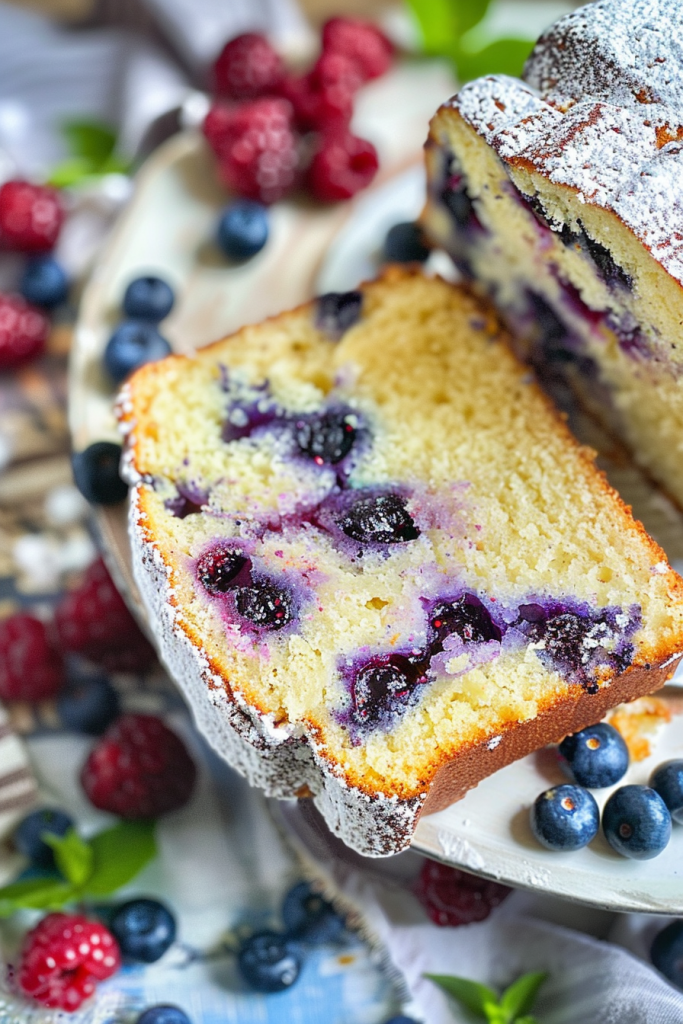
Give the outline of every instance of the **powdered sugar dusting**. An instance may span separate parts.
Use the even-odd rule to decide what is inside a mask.
[[[525,79],[552,103],[559,106],[586,98],[600,99],[639,111],[658,123],[683,124],[683,6],[679,0],[599,0],[576,11],[559,20],[539,40],[525,67]]]
[[[527,84],[505,76],[489,76],[467,84],[449,104],[491,145],[506,163],[529,165],[555,183],[575,189],[581,201],[610,209],[628,226],[669,274],[683,284],[683,6],[673,0],[603,0],[562,19],[542,37],[526,65]]]

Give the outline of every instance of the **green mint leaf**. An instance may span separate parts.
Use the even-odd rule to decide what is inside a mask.
[[[510,985],[503,993],[500,1000],[500,1005],[507,1013],[510,1019],[515,1019],[531,1010],[537,994],[540,987],[547,978],[547,974],[542,972],[532,972],[523,975]]]
[[[122,821],[113,827],[94,836],[91,840],[94,861],[92,873],[83,888],[83,895],[87,897],[100,897],[110,894],[131,880],[156,854],[156,845],[154,835],[154,823],[138,821]]]
[[[458,20],[453,0],[407,0],[407,4],[415,19],[420,32],[424,52],[430,56],[451,55],[454,43],[458,37]]]
[[[46,184],[59,188],[71,186],[77,184],[86,179],[93,176],[93,167],[91,162],[80,158],[69,158],[55,166],[52,170],[46,182]]]
[[[89,162],[93,170],[97,170],[113,153],[116,145],[116,134],[111,128],[102,123],[85,119],[74,119],[64,123],[62,128],[71,156]]]
[[[455,976],[426,974],[425,977],[434,982],[448,994],[453,997],[469,1010],[477,1014],[487,1021],[491,1021],[490,1009],[498,1009],[498,998],[495,992],[486,986],[477,982]]]
[[[63,837],[47,832],[40,837],[54,852],[55,862],[58,869],[68,882],[77,887],[82,886],[92,873],[93,865],[93,851],[90,845],[80,837],[74,828],[70,828]]]
[[[74,900],[78,897],[78,889],[65,880],[50,876],[23,880],[0,888],[0,917],[7,917],[20,909],[39,909],[52,910],[60,908],[65,904]]]
[[[490,5],[490,0],[451,0],[453,6],[455,7],[457,20],[458,35],[461,36],[483,20]]]
[[[504,74],[519,77],[523,70],[524,64],[534,45],[531,40],[508,38],[501,38],[472,53],[463,47],[458,47],[454,57],[460,82],[464,82],[488,74]]]

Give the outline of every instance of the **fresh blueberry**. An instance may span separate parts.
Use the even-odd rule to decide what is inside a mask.
[[[571,779],[581,786],[589,788],[600,788],[613,785],[623,777],[627,770],[629,762],[629,755],[627,746],[619,732],[608,724],[600,723],[566,737],[559,746],[559,751],[564,759],[563,767]]]
[[[276,630],[284,627],[293,619],[293,612],[291,596],[286,590],[276,584],[263,581],[254,583],[250,586],[238,587],[235,592],[235,602],[238,613],[254,625],[272,630]]]
[[[683,760],[671,760],[659,766],[653,773],[648,784],[660,795],[667,807],[673,820],[679,824],[683,824]]]
[[[174,292],[167,282],[158,277],[149,275],[134,279],[125,290],[122,306],[125,315],[130,318],[158,323],[169,314],[174,304]]]
[[[249,259],[259,252],[266,244],[269,233],[268,213],[265,207],[259,203],[248,199],[238,199],[224,209],[218,222],[217,233],[218,245],[228,258],[237,261]]]
[[[191,1024],[190,1018],[180,1008],[170,1005],[156,1005],[145,1010],[137,1019],[136,1024]]]
[[[15,830],[13,838],[16,849],[30,860],[34,867],[47,870],[54,869],[55,865],[53,850],[44,842],[42,837],[47,833],[62,837],[74,824],[73,819],[60,809],[44,808],[29,814],[23,819]]]
[[[301,452],[319,465],[338,463],[351,451],[356,435],[356,429],[353,423],[353,417],[348,412],[330,410],[314,416],[299,420],[295,423],[295,436],[297,445]]]
[[[297,945],[284,935],[268,931],[254,934],[243,942],[238,954],[237,962],[241,974],[249,986],[257,991],[268,993],[283,991],[295,983],[300,973],[302,965],[302,955]]]
[[[650,950],[650,957],[653,964],[671,983],[680,989],[683,989],[683,920],[676,920],[667,925],[656,935]]]
[[[47,308],[52,308],[64,302],[68,294],[68,280],[65,272],[61,265],[51,255],[35,256],[29,260],[24,271],[20,286],[20,292],[27,301],[39,306]]]
[[[339,522],[342,531],[352,539],[365,543],[378,543],[391,544],[411,541],[419,537],[420,532],[406,508],[405,499],[395,494],[389,494],[360,498],[356,500]]]
[[[122,453],[122,447],[116,443],[103,441],[94,443],[84,450],[72,454],[72,468],[75,484],[84,497],[91,503],[107,505],[122,502],[128,493],[127,486],[120,476],[119,469]]]
[[[285,897],[282,909],[283,922],[288,933],[301,940],[315,944],[337,941],[345,927],[344,921],[329,902],[306,882],[301,882],[294,886]]]
[[[132,372],[145,364],[163,359],[171,353],[171,348],[167,340],[159,333],[154,324],[144,321],[127,320],[121,323],[112,334],[106,346],[103,358],[104,365],[111,378],[117,383],[121,382]]]
[[[403,222],[394,225],[388,232],[384,244],[384,257],[386,261],[402,263],[418,262],[422,263],[426,261],[431,252],[425,243],[421,228],[414,222]]]
[[[599,811],[595,799],[588,791],[579,786],[564,784],[552,788],[540,794],[531,808],[530,822],[533,833],[539,842],[548,849],[555,851],[571,851],[580,849],[589,844],[598,832],[600,821]]]
[[[606,839],[616,852],[628,858],[642,860],[654,858],[663,851],[669,842],[672,827],[670,814],[661,796],[653,789],[639,785],[627,785],[616,790],[610,797],[603,810],[602,823]]]
[[[404,1015],[398,1015],[385,1022],[385,1024],[418,1024],[415,1020]]]
[[[317,300],[316,327],[330,337],[337,340],[360,319],[363,301],[362,291],[352,291],[344,293],[329,293],[319,296]]]
[[[157,962],[176,939],[176,923],[174,917],[166,906],[154,899],[139,898],[128,901],[117,908],[110,922],[110,928],[114,935],[125,958],[134,961],[148,963]]]
[[[71,685],[57,697],[57,711],[63,726],[68,729],[94,736],[101,735],[120,713],[120,703],[118,693],[106,677],[99,676],[91,678],[79,680]]]
[[[197,577],[208,592],[214,594],[225,593],[235,585],[235,580],[248,563],[248,559],[240,552],[221,546],[207,552],[200,557],[197,563]]]

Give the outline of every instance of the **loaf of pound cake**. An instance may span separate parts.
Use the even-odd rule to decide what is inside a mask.
[[[219,753],[269,795],[312,797],[333,831],[362,854],[384,855],[408,846],[420,812],[443,808],[487,775],[520,756],[600,719],[609,707],[654,690],[669,677],[683,648],[683,583],[571,435],[511,349],[495,314],[466,290],[406,270],[390,269],[384,277],[351,293],[331,294],[200,350],[193,358],[173,356],[138,370],[119,396],[119,417],[126,439],[125,471],[132,486],[130,526],[135,575],[165,662],[193,708],[198,726]]]
[[[679,0],[599,0],[561,19],[540,38],[525,67],[524,80],[492,75],[466,84],[433,118],[427,152],[429,197],[422,221],[431,239],[450,253],[463,274],[492,298],[525,346],[523,352],[551,389],[568,388],[629,448],[642,467],[683,507],[683,5]]]

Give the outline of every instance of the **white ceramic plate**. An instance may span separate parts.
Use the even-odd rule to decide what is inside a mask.
[[[210,244],[215,222],[226,195],[216,184],[210,154],[197,134],[178,135],[155,154],[139,177],[135,197],[119,224],[85,291],[75,338],[70,381],[70,423],[77,450],[96,440],[117,438],[112,409],[113,390],[100,369],[102,352],[117,316],[125,283],[142,272],[158,272],[176,286],[179,302],[163,328],[176,351],[189,351],[238,327],[302,302],[317,292],[348,289],[376,271],[378,251],[388,226],[418,214],[425,186],[420,154],[428,117],[452,89],[446,72],[437,66],[401,68],[366,90],[359,110],[357,130],[379,144],[383,173],[374,186],[351,203],[325,209],[281,203],[272,212],[272,236],[262,253],[240,268],[228,267]],[[669,848],[657,859],[639,864],[617,858],[602,839],[575,854],[552,854],[537,847],[527,825],[528,808],[538,793],[561,778],[542,754],[525,758],[484,781],[455,806],[420,820],[413,844],[428,855],[511,884],[617,910],[683,913],[683,828],[676,830]],[[683,559],[683,519],[590,423],[579,418],[574,425],[584,440],[603,452],[603,463],[615,485],[674,560]],[[132,604],[142,614],[131,573],[124,507],[100,511],[99,524],[113,571]],[[683,731],[676,715],[655,739],[653,756],[631,768],[627,781],[645,782],[653,765],[672,756],[683,757]]]

